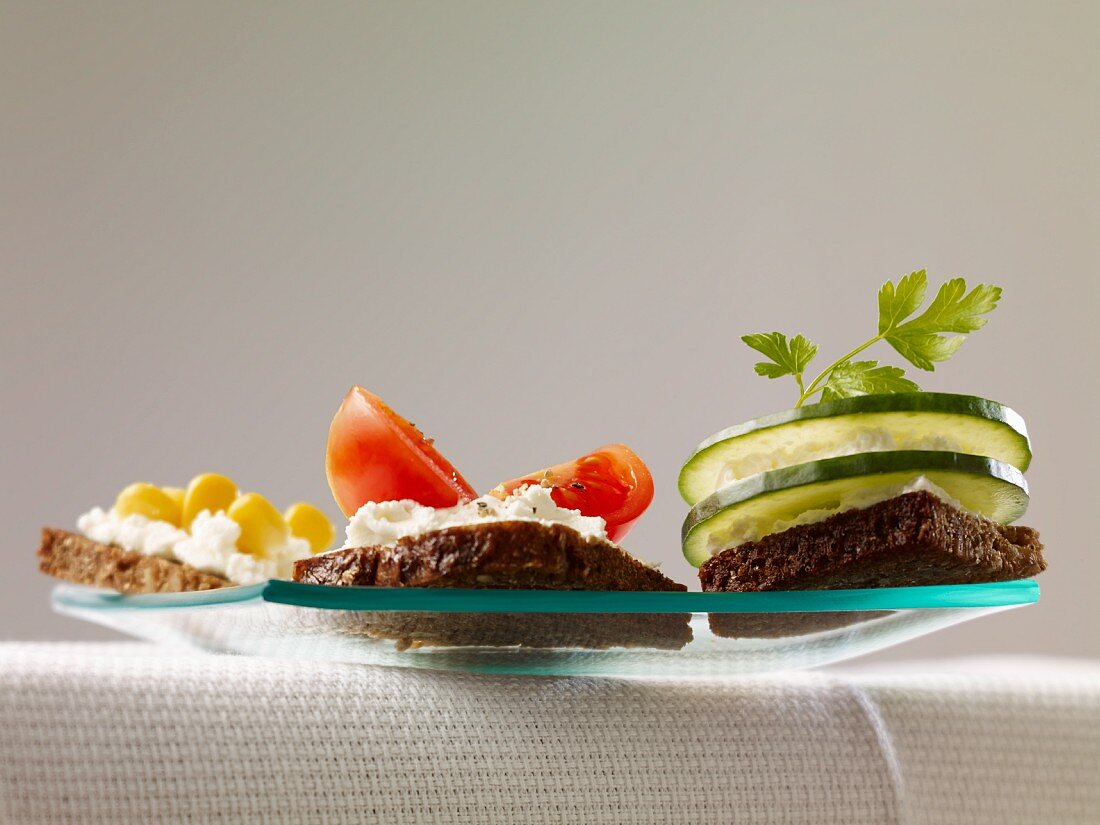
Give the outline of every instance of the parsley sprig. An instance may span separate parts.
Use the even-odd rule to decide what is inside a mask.
[[[994,285],[978,284],[968,292],[964,278],[952,279],[942,284],[932,301],[922,313],[913,317],[924,302],[927,289],[927,272],[922,269],[901,278],[896,286],[888,280],[878,293],[878,333],[832,363],[807,383],[803,373],[818,353],[818,345],[801,334],[790,337],[778,332],[748,334],[741,338],[746,344],[770,360],[755,363],[755,373],[773,379],[788,375],[794,376],[799,391],[798,408],[819,393],[822,401],[871,394],[916,391],[920,389],[900,367],[879,364],[877,360],[852,360],[859,354],[880,341],[887,342],[912,365],[922,370],[933,371],[936,363],[948,360],[961,346],[967,334],[984,326],[988,319],[983,316],[995,309],[1002,290]]]

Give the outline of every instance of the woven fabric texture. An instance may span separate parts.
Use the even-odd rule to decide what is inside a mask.
[[[0,644],[0,820],[13,823],[148,822],[379,822],[788,823],[1093,822],[1100,814],[1100,667],[1019,661],[931,675],[924,671],[787,674],[710,684],[537,677],[494,677],[186,654],[138,644]]]

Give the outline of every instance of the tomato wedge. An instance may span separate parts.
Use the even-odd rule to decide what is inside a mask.
[[[346,395],[331,424],[327,443],[326,470],[330,488],[343,513],[350,518],[365,502],[409,499],[430,507],[448,507],[475,499],[477,493],[435,448],[432,441],[411,423],[388,407],[379,397],[356,385]]]
[[[551,496],[559,506],[580,511],[583,515],[604,517],[609,539],[615,543],[626,535],[652,501],[654,488],[651,474],[642,459],[623,444],[614,444],[605,446],[585,456],[504,483],[493,489],[492,494],[502,498],[523,485],[549,483],[552,487]]]

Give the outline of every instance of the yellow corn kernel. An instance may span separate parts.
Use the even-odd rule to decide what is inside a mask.
[[[178,527],[180,523],[180,508],[172,498],[157,486],[142,481],[130,485],[120,492],[113,507],[119,516],[124,518],[131,515],[140,515],[150,519],[168,522]]]
[[[182,514],[185,495],[186,492],[184,488],[174,487],[162,487],[161,490],[173,500],[179,508]]]
[[[316,554],[328,549],[335,537],[335,528],[327,516],[318,508],[308,503],[302,502],[293,503],[285,512],[284,516],[292,535],[309,541],[312,552]]]
[[[286,522],[282,516],[268,500],[258,493],[247,493],[236,499],[226,511],[228,517],[237,522],[241,529],[241,534],[237,543],[238,551],[261,558],[267,557],[271,548],[286,544],[289,532]]]
[[[208,510],[212,513],[227,511],[231,504],[237,499],[239,492],[236,484],[226,476],[214,473],[204,473],[193,478],[186,491],[182,508],[182,526],[187,530],[197,515],[204,510]]]

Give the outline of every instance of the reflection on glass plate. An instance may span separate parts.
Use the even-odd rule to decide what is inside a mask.
[[[977,617],[1038,601],[1039,589],[1034,581],[920,587],[743,593],[556,591],[420,588],[329,587],[274,580],[264,584],[193,593],[130,596],[65,584],[54,588],[53,605],[58,612],[103,625],[140,638],[216,652],[446,670],[517,674],[597,675],[636,678],[702,679],[823,665],[868,653]]]

